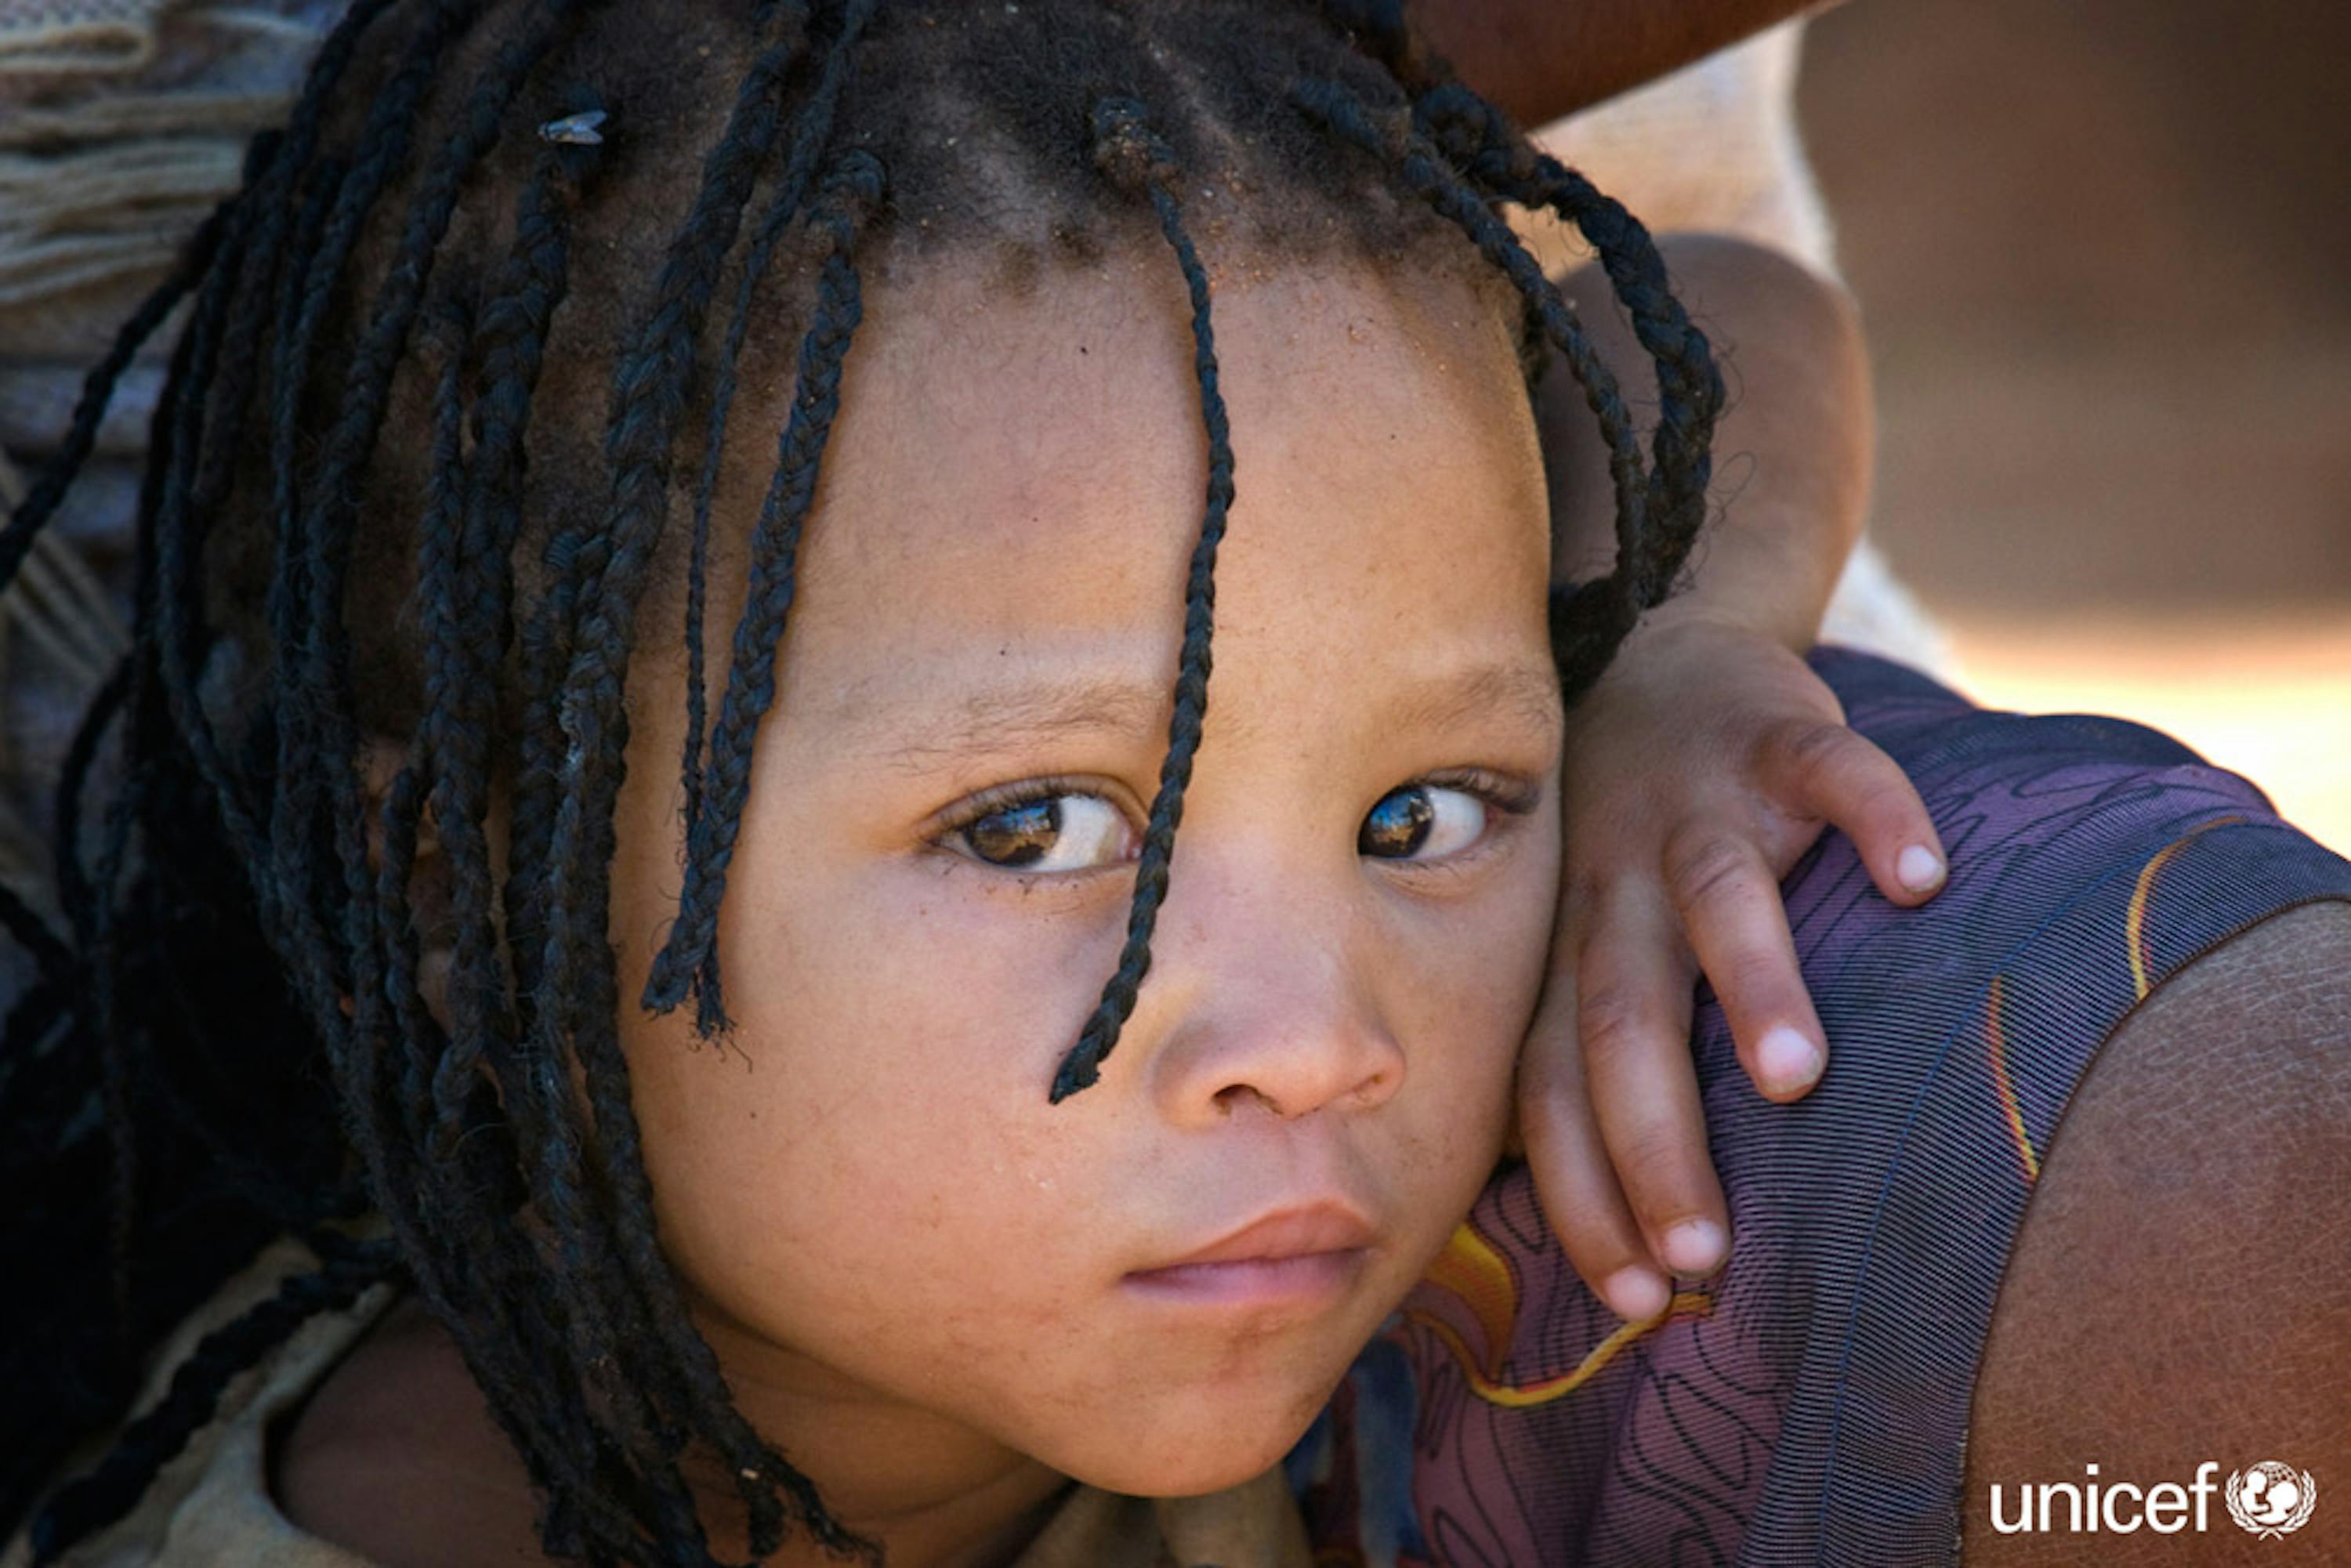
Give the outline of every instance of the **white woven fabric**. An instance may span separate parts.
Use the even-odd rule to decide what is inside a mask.
[[[169,0],[0,0],[0,71],[56,73],[134,70],[152,58],[156,44],[156,20]]]

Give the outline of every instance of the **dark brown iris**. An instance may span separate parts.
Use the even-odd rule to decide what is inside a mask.
[[[1051,852],[1061,827],[1057,797],[1005,807],[978,819],[964,831],[975,855],[993,864],[1013,868],[1031,864]]]
[[[1436,813],[1426,790],[1416,787],[1393,791],[1374,807],[1359,832],[1359,852],[1386,858],[1406,858],[1423,846],[1431,830]]]

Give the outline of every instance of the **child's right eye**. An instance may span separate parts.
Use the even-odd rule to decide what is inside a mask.
[[[1141,842],[1117,808],[1102,797],[1046,785],[1023,797],[981,802],[979,810],[949,826],[938,841],[954,852],[998,868],[1037,873],[1084,871],[1134,859]]]

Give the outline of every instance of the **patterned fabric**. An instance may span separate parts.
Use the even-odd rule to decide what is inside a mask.
[[[1850,722],[1901,762],[1925,798],[1951,855],[1951,883],[1923,909],[1902,912],[1877,894],[1844,835],[1828,832],[1782,883],[1802,970],[1832,1045],[1828,1073],[1802,1103],[1775,1107],[1749,1086],[1711,988],[1700,986],[1693,1043],[1714,1156],[1732,1210],[1733,1254],[1719,1278],[1682,1288],[1659,1321],[1625,1326],[1585,1291],[1545,1231],[1526,1171],[1512,1167],[1491,1185],[1436,1268],[1364,1356],[1290,1465],[1322,1563],[1385,1565],[1916,1565],[1955,1562],[1970,1396],[2010,1250],[2064,1105],[2100,1043],[2151,989],[2196,956],[2265,917],[2314,899],[2351,900],[2351,864],[2278,819],[2260,789],[2154,729],[2113,717],[1983,711],[1916,671],[1848,649],[1823,645],[1810,660],[1847,706]]]

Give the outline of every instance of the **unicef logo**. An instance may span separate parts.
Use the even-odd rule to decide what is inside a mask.
[[[2225,1485],[2225,1500],[2231,1515],[2239,1525],[2258,1536],[2273,1539],[2301,1528],[2308,1520],[2314,1506],[2316,1486],[2311,1474],[2277,1460],[2263,1460],[2242,1471],[2231,1471]]]

